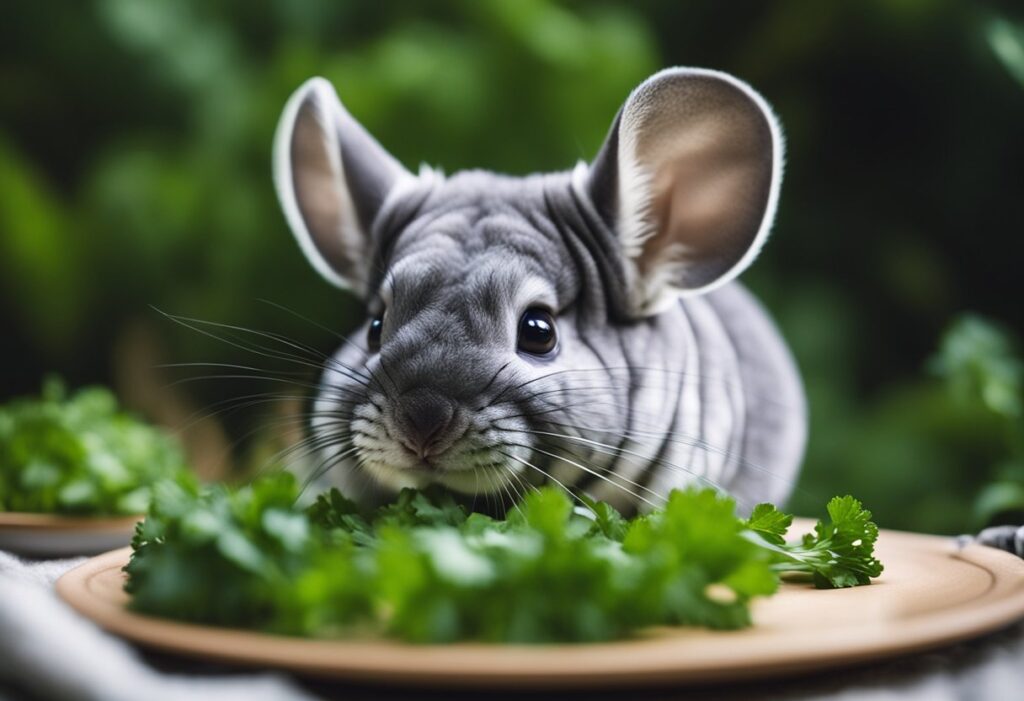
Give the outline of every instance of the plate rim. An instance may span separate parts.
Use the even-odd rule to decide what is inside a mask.
[[[1024,616],[1024,562],[1009,553],[973,544],[956,551],[948,537],[881,531],[916,538],[937,548],[939,543],[954,557],[989,572],[992,584],[966,609],[962,606],[933,611],[929,615],[901,622],[901,633],[894,637],[890,628],[878,624],[842,629],[858,633],[820,647],[821,633],[796,631],[789,637],[787,650],[766,650],[755,659],[724,663],[720,658],[699,669],[666,664],[666,640],[684,644],[684,638],[638,638],[600,643],[525,645],[462,643],[447,645],[417,645],[388,640],[318,640],[182,622],[140,614],[96,596],[82,597],[91,578],[127,563],[130,546],[93,557],[62,576],[55,585],[58,596],[85,617],[111,633],[145,647],[179,655],[247,667],[272,668],[310,677],[395,686],[486,688],[578,688],[706,684],[715,682],[778,678],[816,670],[850,666],[927,650],[966,640],[1012,625]],[[406,652],[416,648],[415,664],[409,664],[407,653],[400,663],[389,662],[387,652]],[[453,653],[463,658],[458,671],[437,662],[451,659]],[[271,654],[282,642],[287,645],[287,655]],[[502,664],[495,666],[495,648],[502,650]],[[808,655],[794,655],[793,643]],[[603,664],[586,663],[596,654]],[[257,651],[237,652],[255,643]],[[523,668],[537,670],[523,675]]]
[[[0,530],[52,532],[72,531],[79,532],[86,531],[93,532],[116,531],[133,527],[145,518],[145,514],[114,516],[73,516],[40,512],[22,512],[0,511]]]

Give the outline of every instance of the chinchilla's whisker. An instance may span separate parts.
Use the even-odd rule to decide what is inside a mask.
[[[528,461],[510,453],[498,450],[500,454],[538,472],[544,479],[553,482],[565,491],[574,502],[579,501],[574,492],[563,483],[555,478],[543,469],[533,464]]]
[[[346,377],[369,389],[373,386],[375,386],[384,392],[385,386],[381,379],[374,370],[368,367],[364,367],[362,372],[342,362],[336,356],[325,356],[324,365],[324,369],[329,369],[337,371],[344,377]]]
[[[667,460],[668,459],[655,457],[649,458],[609,444],[591,445],[591,449],[606,455],[618,456],[628,460],[634,458],[665,466],[669,469],[688,475],[698,480],[702,483],[720,493],[726,493],[726,489],[715,481],[692,469]],[[668,497],[652,489],[646,489],[656,494],[663,500]],[[625,479],[615,473],[608,473],[613,478]]]
[[[257,421],[257,427],[245,433],[242,437],[248,437],[265,430],[269,427],[298,426],[306,427],[311,420],[318,419],[322,420],[317,427],[320,431],[344,426],[347,422],[348,416],[342,413],[334,413],[328,414],[315,412],[298,412],[284,416],[274,415],[260,417]]]
[[[536,400],[546,401],[544,398],[550,395],[585,395],[589,392],[597,393],[599,397],[607,397],[610,392],[620,392],[624,394],[632,390],[641,389],[662,389],[662,385],[634,382],[629,385],[596,385],[565,387],[561,387],[538,391],[510,400],[506,403]],[[580,401],[592,401],[588,399]]]
[[[324,355],[324,369],[331,369],[337,371],[343,376],[364,385],[368,390],[373,384],[383,391],[385,389],[384,384],[374,370],[365,365],[361,371],[344,363],[335,356],[328,356]],[[366,353],[366,349],[359,346],[360,350]]]
[[[265,298],[257,298],[259,302],[276,308],[310,324],[317,328],[326,332],[332,335],[343,342],[364,350],[360,345],[353,341],[347,336],[336,331],[307,317],[284,305]]]
[[[284,306],[268,300],[260,299],[265,303],[287,312],[333,335],[342,341],[344,345],[352,346],[365,354],[369,352],[367,347],[352,340],[348,337],[310,319]],[[326,361],[335,367],[339,367],[360,375],[365,379],[383,389],[384,384],[372,368],[365,367],[360,371],[343,363],[335,357],[323,354]],[[388,376],[389,381],[394,385],[393,380]]]
[[[232,336],[216,334],[196,325],[212,326],[216,328],[226,328],[266,335],[260,332],[215,322],[174,315],[157,310],[155,310],[170,320],[190,330],[244,351],[256,354],[264,357],[292,362],[319,370],[319,364],[311,362],[310,359],[287,352],[269,348],[255,343],[247,342]]]
[[[606,448],[626,455],[630,455],[645,460],[650,460],[649,456],[617,446],[587,438],[580,435],[571,435],[547,431],[543,431],[534,429],[527,429],[520,432],[557,439],[570,440],[578,443],[582,443],[593,447]],[[586,431],[591,430],[584,427],[579,427],[564,425],[567,428]],[[680,466],[676,465],[680,469],[686,470],[690,474],[696,477],[701,477],[695,473]]]
[[[666,496],[643,484],[622,476],[614,472],[601,472],[609,479],[605,481],[619,480],[642,490],[652,496],[664,501]],[[538,440],[537,445],[547,449],[563,452],[582,462],[587,460],[586,456],[572,450],[567,446],[557,444],[553,442],[542,442]],[[606,455],[622,455],[616,448],[610,446],[606,447],[591,447],[591,449]],[[537,451],[558,460],[563,460],[560,456],[541,450]],[[612,483],[616,486],[632,496],[637,496],[617,483]],[[628,461],[630,456],[625,456]],[[699,474],[694,476],[700,478]]]
[[[681,433],[677,430],[661,431],[644,431],[632,429],[626,430],[609,427],[589,427],[544,420],[548,425],[595,433],[605,434],[635,440],[652,438],[702,450],[729,459],[736,460],[740,466],[757,471],[778,482],[805,494],[808,494],[797,486],[797,481],[777,474],[767,468],[742,457],[736,451],[716,446],[699,437],[695,437]]]
[[[339,445],[343,445],[348,441],[348,436],[343,434],[329,434],[310,439],[305,439],[276,452],[262,461],[260,465],[255,471],[258,476],[281,468],[294,471],[295,465],[320,452]]]
[[[290,378],[293,377],[304,380],[310,377],[308,371],[302,370],[287,371],[281,370],[272,371],[262,367],[230,363],[218,362],[180,362],[178,363],[169,363],[159,364],[154,367],[161,369],[176,369],[198,367],[216,367],[244,371],[250,371],[256,373],[262,373],[268,379]]]
[[[175,430],[179,433],[184,432],[200,421],[207,419],[225,415],[263,404],[267,404],[304,401],[305,397],[300,395],[276,393],[256,393],[258,394],[245,395],[218,401],[197,410],[185,419],[185,423]],[[358,403],[358,400],[336,401],[336,405],[352,403]],[[220,407],[214,411],[210,411],[215,407]]]
[[[529,483],[528,481],[524,481],[524,479],[514,471],[510,469],[508,465],[503,465],[508,471],[512,479],[514,479],[521,489],[519,500],[525,499],[530,490],[535,492],[539,491],[538,487]]]
[[[489,475],[488,480],[498,485],[504,496],[507,501],[507,505],[503,512],[507,516],[509,510],[514,510],[519,511],[519,505],[520,497],[518,491],[513,488],[510,480],[501,481]]]
[[[246,327],[181,316],[169,315],[171,319],[197,324],[249,334],[276,342],[306,354],[311,358],[318,361],[328,360],[329,356],[323,352],[279,334]],[[253,343],[253,347],[272,353],[279,353],[284,357],[288,357],[306,360],[305,356],[299,356]]]
[[[592,408],[596,406],[608,407],[615,409],[620,408],[620,402],[607,399],[602,400],[588,399],[561,404],[557,404],[549,400],[541,400],[551,408],[503,415],[495,420],[506,420],[520,418],[534,418],[558,412],[564,412],[572,419],[576,409],[580,407],[593,410],[590,412],[595,414],[597,410]],[[655,412],[638,407],[632,407],[634,420],[648,416],[654,421]],[[600,413],[600,418],[607,419],[607,412]],[[675,431],[666,429],[663,434],[668,435]],[[538,419],[547,423],[547,419]],[[601,431],[595,427],[594,431]]]
[[[681,471],[706,483],[717,491],[726,492],[725,488],[703,475],[698,474],[692,470],[662,458],[653,458],[625,448],[582,437],[543,431],[525,430],[519,432],[545,437],[572,441],[585,444],[595,449],[602,448],[651,462],[656,462],[670,468]]]
[[[381,370],[391,385],[392,389],[395,394],[398,394],[398,386],[388,370],[383,356],[379,356],[379,365]]]
[[[591,426],[584,426],[545,419],[541,420],[548,425],[561,427],[598,434],[605,434],[639,441],[638,438],[659,438],[673,443],[701,449],[736,461],[740,465],[765,474],[792,488],[797,484],[796,480],[781,477],[766,468],[740,456],[737,451],[719,447],[707,442],[702,438],[695,438],[680,432],[676,429],[662,430],[622,429],[613,427]],[[578,406],[591,407],[595,405],[608,406],[614,408],[619,404],[614,401],[583,400],[571,404],[553,405],[551,409],[502,416],[496,421],[526,417],[535,417],[564,410],[569,415],[571,409]],[[637,407],[633,409],[635,423],[644,424],[643,417],[653,415],[648,411]],[[600,418],[607,419],[605,414]],[[552,404],[546,399],[545,403]]]
[[[557,412],[565,412],[571,418],[574,411],[580,407],[587,409],[597,406],[608,407],[615,409],[620,408],[620,402],[610,399],[587,399],[561,404],[555,403],[549,400],[541,400],[551,408],[547,409],[502,415],[498,420],[504,420],[517,418],[536,417]],[[631,411],[634,419],[647,417],[654,421],[656,417],[661,418],[657,412],[641,407],[632,407]],[[674,428],[650,433],[653,435],[658,432],[662,435],[669,435],[675,432]],[[620,429],[611,429],[605,430],[595,427],[587,430],[598,432],[606,432]],[[601,412],[600,418],[607,419],[607,412]],[[596,413],[595,409],[588,413]],[[548,422],[547,418],[540,420]]]
[[[511,365],[512,361],[510,360],[501,366],[492,376],[486,384],[480,391],[478,394],[482,395],[487,392],[497,379],[502,372]]]
[[[307,436],[279,450],[266,460],[277,462],[286,461],[298,457],[305,457],[316,451],[331,447],[339,440],[346,440],[351,437],[351,433],[340,424],[329,431],[318,434]]]
[[[317,481],[333,468],[356,453],[358,448],[350,444],[348,438],[339,438],[320,449],[325,451],[329,448],[339,447],[340,449],[329,455],[324,455],[304,480],[304,488]]]
[[[516,480],[524,489],[524,493],[531,490],[535,492],[539,490],[538,486],[532,483],[530,479],[525,475],[521,475],[516,472],[512,472],[512,474]],[[498,464],[503,467],[509,467],[504,461]]]
[[[182,379],[170,384],[174,385],[203,380],[249,379],[260,381],[279,383],[313,391],[323,397],[334,398],[336,406],[363,401],[365,391],[348,387],[331,382],[325,382],[317,384],[295,378],[296,374],[306,378],[309,374],[299,371],[281,374],[290,376],[286,378],[275,376],[265,369],[253,366],[228,363],[211,363],[186,363],[168,364],[163,367],[219,367],[249,372],[262,373],[257,375],[235,374],[206,375]],[[202,410],[187,418],[190,423]],[[238,405],[237,409],[246,408],[252,404]],[[305,401],[306,397],[293,397],[298,401]],[[243,398],[254,398],[259,395],[249,395]],[[218,402],[211,405],[215,408],[223,402]],[[223,412],[215,412],[209,415],[213,416]],[[230,399],[222,403],[229,403],[234,400]]]
[[[291,347],[301,349],[301,346],[278,335],[238,326],[174,315],[156,310],[170,320],[195,332],[244,351],[264,357],[283,361],[310,368],[318,372],[322,371],[324,363],[358,383],[368,385],[372,378],[361,373],[318,351],[313,351],[313,359],[279,350],[226,335],[218,335],[197,325],[203,325],[223,329],[230,329],[272,339]]]
[[[486,513],[496,513],[491,505],[490,492],[485,490],[481,493],[484,499],[485,509]],[[479,475],[476,480],[479,485]]]
[[[258,406],[277,404],[293,404],[300,401],[304,398],[298,395],[274,394],[266,394],[248,395],[222,400],[195,411],[177,431],[184,432],[200,421],[207,419],[226,416],[231,414]],[[310,418],[343,418],[348,415],[339,409],[328,411],[315,409],[309,412],[296,412],[287,414],[291,416],[306,416]],[[360,403],[358,399],[334,402],[336,407],[351,406]]]
[[[493,406],[497,404],[499,400],[509,392],[514,392],[532,383],[560,374],[557,370],[517,384],[511,384],[507,385],[485,405],[480,409],[485,409]]]
[[[267,392],[233,397],[217,401],[197,409],[184,419],[184,423],[173,430],[177,434],[181,434],[190,429],[200,421],[225,415],[256,405],[280,402],[289,402],[300,398],[293,395],[286,395]]]
[[[314,410],[307,412],[298,412],[284,416],[264,417],[257,421],[257,425],[231,441],[228,446],[229,452],[234,450],[247,439],[271,426],[277,428],[290,425],[301,426],[313,419],[326,419],[322,426],[332,430],[326,434],[322,434],[324,438],[330,438],[336,428],[342,428],[349,417],[347,413],[340,411],[327,412]],[[216,417],[243,410],[254,406],[285,402],[302,401],[302,396],[274,393],[261,393],[244,397],[231,398],[215,403],[211,406],[227,405],[212,412],[210,406],[194,412],[184,425],[175,430],[180,435],[203,419]],[[296,443],[296,448],[301,448],[307,439]],[[272,456],[273,461],[282,459],[276,456]]]
[[[356,447],[351,447],[325,460],[304,480],[300,490],[300,496],[303,495],[308,488],[318,481],[332,469],[342,462],[350,457],[358,451]]]
[[[645,385],[635,382],[632,386],[626,385],[593,385],[578,387],[557,387],[546,389],[542,389],[532,392],[512,397],[502,402],[492,400],[483,408],[489,408],[506,404],[519,404],[535,400],[544,401],[544,397],[554,394],[581,394],[585,392],[601,393],[601,396],[606,396],[610,392],[616,391],[626,393],[632,388],[643,389],[660,389],[659,385]]]
[[[279,450],[273,455],[268,458],[268,462],[286,462],[303,459],[321,451],[343,444],[351,439],[352,435],[350,431],[338,428],[321,434],[308,436],[294,443]]]
[[[503,396],[510,392],[515,392],[522,388],[534,382],[546,379],[549,377],[559,374],[558,372],[550,372],[533,379],[514,384],[507,385],[486,404],[480,409],[485,409],[496,405]]]
[[[529,449],[570,465],[584,471],[592,476],[608,483],[613,487],[622,491],[634,498],[647,504],[652,507],[658,506],[657,505],[641,495],[634,492],[603,474],[578,462],[569,459],[559,454],[550,452],[539,448],[535,445],[533,446],[523,444],[509,443],[505,444]],[[661,496],[652,490],[641,485],[637,485],[656,496]],[[619,479],[629,482],[626,478],[619,477]],[[527,430],[523,433],[529,433]]]
[[[229,454],[235,450],[248,439],[266,429],[267,425],[276,426],[285,426],[289,424],[299,425],[302,420],[294,417],[277,417],[270,421],[265,421],[259,422],[259,426],[248,431],[228,442],[221,454],[220,459],[224,459]],[[276,454],[268,458],[268,462],[280,462],[280,458]],[[263,474],[268,466],[265,465],[257,470],[257,474]],[[295,444],[300,446],[308,439],[304,439]],[[324,437],[330,437],[330,433],[328,435]]]
[[[261,374],[212,374],[187,377],[169,383],[164,386],[169,387],[204,380],[214,380],[243,379],[284,384],[299,388],[322,392],[333,389],[338,392],[345,392],[352,394],[365,391],[328,382],[316,383],[309,381],[307,372],[285,373],[277,374],[262,368],[224,363],[183,363],[163,366],[164,367],[222,367],[228,369],[236,369],[242,371],[253,371]]]
[[[495,476],[488,474],[487,479],[499,488],[507,500],[508,507],[519,511],[519,499],[518,492],[513,488],[510,480],[498,480]],[[508,508],[503,511],[507,514]]]
[[[474,488],[472,496],[472,500],[470,504],[470,512],[475,511],[476,501],[478,496],[480,492],[479,487],[480,475],[479,471],[474,471]]]
[[[722,494],[730,494],[724,486],[702,474],[698,473],[692,469],[666,459],[656,457],[652,458],[621,447],[590,440],[586,438],[556,434],[550,434],[568,440],[587,443],[596,449],[598,446],[602,448],[629,456],[633,456],[646,461],[656,463],[676,472],[680,472],[695,478],[709,487]],[[754,506],[749,501],[732,495],[740,505],[746,508]],[[692,447],[704,449],[702,445],[696,444]]]
[[[303,439],[276,451],[271,455],[261,460],[260,466],[254,471],[258,474],[262,474],[276,467],[283,467],[290,470],[297,464],[302,463],[316,453],[342,443],[348,439],[348,435],[342,432],[330,433]]]
[[[178,379],[167,384],[166,387],[171,387],[203,381],[224,380],[250,380],[282,384],[305,389],[319,389],[321,386],[310,383],[298,381],[293,379],[249,374],[209,374],[188,377]]]
[[[552,408],[542,410],[530,411],[526,411],[518,413],[501,415],[500,420],[505,420],[519,418],[528,418],[541,416],[561,411],[567,411],[580,406],[590,406],[597,404],[618,407],[619,403],[612,401],[581,400],[576,402],[561,404],[555,404],[548,400],[542,400]]]
[[[625,492],[634,498],[645,502],[653,506],[648,500],[638,494],[634,493],[622,485],[611,480],[608,476],[582,464],[569,459],[560,454],[553,453],[538,447],[541,443],[534,445],[506,442],[506,444],[531,450],[556,460],[560,461],[577,468]],[[637,485],[652,494],[658,496],[656,492],[638,484]],[[586,460],[582,456],[572,455],[582,461]],[[557,450],[562,449],[560,446],[549,446]],[[533,433],[530,431],[521,431],[525,433]],[[630,481],[623,478],[619,478],[625,481]],[[545,443],[545,447],[550,447]]]
[[[513,386],[507,387],[505,391],[518,390],[529,385],[559,376],[580,373],[604,373],[613,377],[613,373],[651,372],[720,384],[725,387],[742,391],[744,396],[785,409],[796,409],[791,405],[781,401],[775,396],[764,393],[751,391],[739,382],[722,376],[646,366],[621,365],[615,366],[584,368],[572,368],[554,371]],[[625,384],[608,385],[608,389],[627,390],[631,387],[652,388],[659,388],[661,385],[642,384],[630,377],[628,382],[624,380]],[[580,388],[566,387],[555,391],[573,391]]]

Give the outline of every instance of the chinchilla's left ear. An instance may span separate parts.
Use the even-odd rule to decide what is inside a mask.
[[[370,229],[377,214],[390,192],[405,180],[413,178],[343,107],[330,83],[322,78],[311,78],[290,97],[278,126],[274,144],[274,178],[277,191],[288,222],[303,251],[316,270],[331,283],[364,295],[370,274]]]
[[[702,294],[732,279],[752,262],[767,237],[774,216],[782,173],[783,144],[779,126],[766,102],[746,84],[724,73],[702,69],[672,68],[657,73],[634,90],[617,117],[607,139],[582,185],[597,208],[618,236],[625,260],[630,312],[639,317],[660,312],[678,296]]]

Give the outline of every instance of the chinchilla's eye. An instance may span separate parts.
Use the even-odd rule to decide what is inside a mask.
[[[370,351],[375,351],[380,348],[384,314],[382,312],[371,320],[368,328],[367,337],[367,345]]]
[[[518,350],[534,355],[544,355],[549,353],[555,348],[557,340],[554,319],[550,312],[541,308],[530,308],[523,315],[520,321],[518,333]]]

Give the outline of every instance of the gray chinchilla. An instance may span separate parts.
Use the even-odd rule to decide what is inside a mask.
[[[425,166],[413,175],[391,156],[348,114],[328,81],[314,77],[299,88],[285,107],[274,145],[275,184],[289,225],[313,267],[328,281],[361,297],[368,309],[367,321],[335,354],[324,369],[311,427],[327,478],[355,498],[373,502],[402,487],[439,483],[459,492],[506,504],[542,482],[611,502],[627,511],[659,504],[673,487],[710,484],[727,490],[747,509],[758,501],[784,502],[796,477],[806,436],[806,412],[800,377],[780,335],[755,299],[734,279],[753,261],[768,236],[778,200],[783,160],[782,134],[768,104],[746,84],[722,72],[672,67],[650,77],[629,95],[596,159],[564,172],[516,177],[475,170],[447,176]]]

